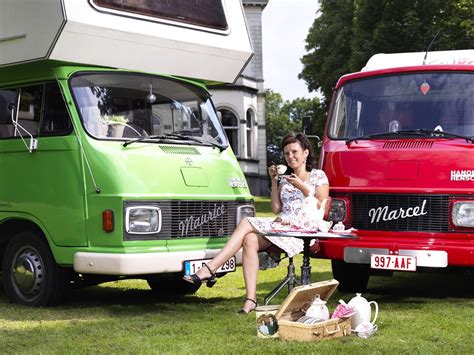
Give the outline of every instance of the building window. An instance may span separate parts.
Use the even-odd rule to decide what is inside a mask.
[[[227,109],[220,109],[222,117],[222,124],[227,136],[231,147],[235,155],[238,157],[239,153],[238,135],[239,123],[238,119],[235,113]]]
[[[256,139],[255,134],[255,117],[254,112],[250,109],[248,109],[246,113],[246,128],[247,158],[251,158],[255,156],[255,143]]]

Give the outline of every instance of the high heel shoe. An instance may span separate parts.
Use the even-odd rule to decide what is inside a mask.
[[[196,285],[200,285],[205,281],[206,281],[206,285],[210,288],[214,286],[217,281],[216,278],[216,274],[212,272],[212,271],[207,264],[203,264],[203,266],[207,268],[210,274],[210,276],[202,279],[197,276],[197,274],[187,275],[183,277],[183,280],[192,284]]]
[[[244,309],[243,308],[238,311],[238,314],[248,315],[250,313],[254,311],[258,306],[258,305],[257,301],[250,298],[246,298],[246,301],[249,301],[253,303],[254,305],[255,306],[247,311]]]

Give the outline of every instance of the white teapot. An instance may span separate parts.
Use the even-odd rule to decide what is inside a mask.
[[[328,199],[324,199],[319,209],[317,206],[317,199],[314,195],[310,195],[304,199],[303,205],[299,215],[298,222],[299,226],[305,229],[320,230],[326,233],[332,225],[332,222],[328,222],[323,220],[326,208],[326,204],[328,203]]]
[[[320,299],[320,295],[317,295],[315,299],[313,301],[311,305],[306,311],[306,316],[314,318],[318,318],[325,321],[329,319],[329,313],[328,309],[326,305],[326,302]]]
[[[369,302],[365,298],[361,296],[361,293],[356,293],[356,297],[353,298],[349,301],[348,305],[352,306],[356,312],[352,317],[351,325],[352,329],[356,329],[359,324],[365,323],[369,323],[374,324],[377,318],[378,314],[378,304],[374,301]],[[375,313],[373,320],[371,322],[371,305],[374,305]]]

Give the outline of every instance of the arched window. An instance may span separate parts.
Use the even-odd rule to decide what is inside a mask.
[[[252,158],[255,154],[254,150],[255,150],[255,117],[253,110],[249,109],[248,109],[246,113],[246,132],[247,154],[247,158]]]
[[[222,124],[229,140],[230,145],[235,155],[238,156],[239,154],[238,134],[239,122],[237,117],[235,113],[227,109],[218,109],[221,113],[222,117]]]

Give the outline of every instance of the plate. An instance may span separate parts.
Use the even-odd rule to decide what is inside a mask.
[[[372,254],[371,257],[371,265],[370,263],[372,269],[379,269],[399,271],[416,271],[416,257],[412,256],[402,255],[388,255]]]
[[[194,274],[206,264],[213,259],[199,259],[197,260],[190,260],[184,261],[184,274],[189,275]],[[234,272],[236,269],[236,260],[235,256],[233,256],[219,268],[216,272],[216,274],[223,273]]]

